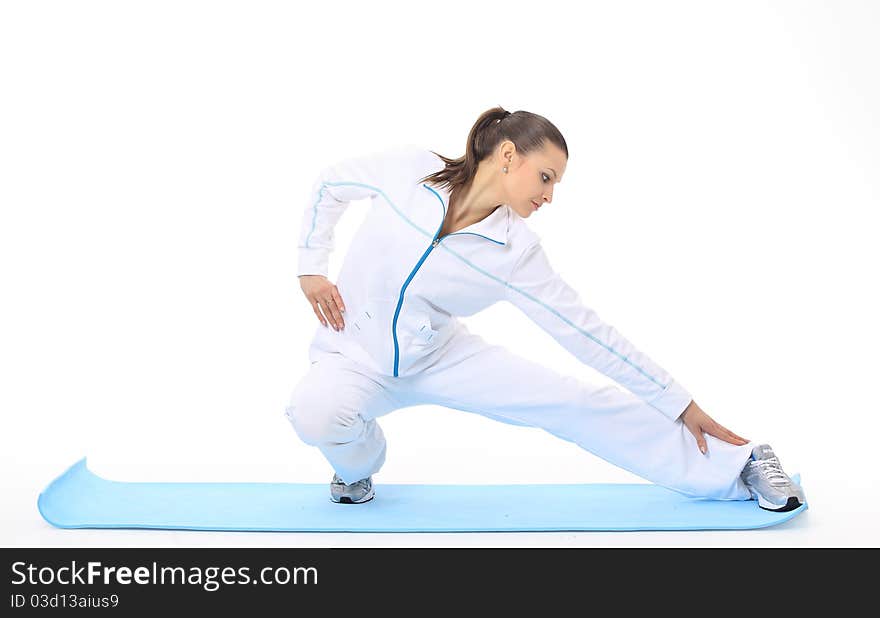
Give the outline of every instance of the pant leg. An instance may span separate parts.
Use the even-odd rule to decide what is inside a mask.
[[[336,352],[316,353],[311,356],[312,363],[308,372],[295,387],[285,413],[301,440],[307,444],[318,447],[338,475],[349,484],[372,475],[379,470],[385,461],[386,443],[383,433],[375,418],[400,407],[388,388],[385,378]]]
[[[698,449],[695,438],[681,420],[673,421],[631,393],[615,385],[597,386],[559,373],[513,353],[502,346],[489,344],[477,335],[467,332],[451,340],[441,358],[427,369],[406,379],[405,386],[413,403],[432,403],[479,414],[507,423],[541,428],[651,482],[692,497],[737,500],[748,500],[751,496],[739,476],[754,444],[736,446],[706,434],[708,454],[704,456]]]

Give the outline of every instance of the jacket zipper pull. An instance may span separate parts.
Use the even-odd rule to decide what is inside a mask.
[[[432,243],[433,248],[434,247],[437,247],[440,241],[440,239],[439,238],[435,238]]]

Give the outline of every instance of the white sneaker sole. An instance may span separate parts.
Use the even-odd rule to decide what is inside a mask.
[[[785,512],[793,510],[802,506],[801,502],[794,496],[788,499],[787,503],[782,505],[776,504],[766,500],[749,486],[749,491],[752,498],[757,500],[760,507],[766,510],[777,512]]]

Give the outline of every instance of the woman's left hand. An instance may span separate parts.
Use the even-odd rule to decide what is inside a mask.
[[[687,428],[696,438],[697,444],[703,454],[707,454],[707,446],[705,438],[703,435],[704,432],[717,438],[738,446],[748,443],[749,441],[739,436],[721,425],[715,421],[692,400],[680,417]]]

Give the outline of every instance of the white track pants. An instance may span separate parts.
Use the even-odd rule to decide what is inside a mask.
[[[394,410],[414,405],[433,404],[478,414],[510,424],[537,427],[577,445],[599,457],[646,480],[689,496],[731,500],[750,500],[750,495],[739,476],[755,444],[736,446],[706,434],[708,455],[699,452],[695,438],[681,420],[672,421],[637,397],[616,385],[596,386],[556,372],[464,330],[441,349],[436,362],[415,376],[396,377],[382,375],[332,350],[311,348],[311,368],[295,388],[285,414],[304,443],[318,447],[340,477],[349,484],[378,472],[386,458],[386,440],[376,419]]]

